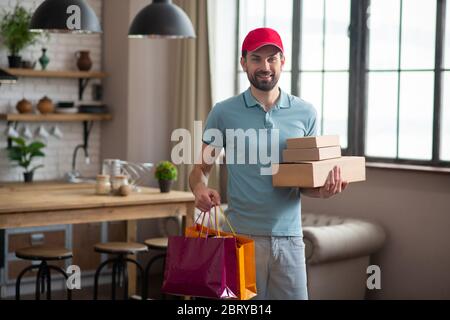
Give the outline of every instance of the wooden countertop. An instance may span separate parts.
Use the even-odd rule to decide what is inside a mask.
[[[126,197],[105,195],[95,195],[95,184],[72,184],[65,182],[35,182],[30,184],[20,183],[0,183],[0,214],[42,211],[68,210],[73,209],[99,208],[128,206],[148,204],[157,204],[172,203],[194,201],[195,199],[191,192],[173,191],[169,193],[162,193],[156,188],[143,188],[139,194],[135,192]]]
[[[132,194],[127,197],[99,195],[95,195],[95,184],[72,184],[65,182],[36,182],[28,184],[22,183],[0,183],[0,229],[4,229],[69,224],[74,224],[113,221],[126,221],[127,227],[127,242],[137,242],[137,220],[143,219],[162,218],[174,216],[186,216],[185,222],[187,227],[193,223],[195,198],[191,192],[172,191],[168,193],[161,193],[157,188],[142,188],[142,192]],[[135,293],[136,285],[136,271],[134,266],[130,265],[128,271],[129,286],[128,291],[130,296]]]

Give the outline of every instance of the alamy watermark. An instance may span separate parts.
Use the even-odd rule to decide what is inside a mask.
[[[171,159],[174,164],[202,164],[200,163],[212,164],[217,161],[221,164],[222,159],[217,157],[224,146],[228,147],[225,156],[225,160],[227,164],[257,164],[261,166],[260,171],[260,175],[270,175],[275,174],[278,170],[277,166],[270,165],[279,163],[279,140],[280,138],[279,129],[225,129],[225,138],[222,131],[213,128],[202,131],[202,121],[194,121],[194,135],[187,129],[181,128],[174,130],[171,135],[171,141],[179,142],[172,148]],[[197,137],[203,137],[203,140],[210,142],[209,146],[202,151],[201,144],[195,143],[201,140]],[[193,148],[194,156],[192,153]]]
[[[379,266],[377,265],[369,265],[367,268],[366,273],[371,275],[367,278],[366,284],[368,289],[370,290],[377,289],[381,289],[381,270]]]
[[[66,25],[69,30],[81,30],[81,8],[77,5],[70,5],[69,7],[68,5],[66,12],[69,16],[66,21]]]
[[[69,290],[73,290],[75,289],[80,290],[81,288],[81,270],[79,266],[77,265],[71,265],[67,268],[66,272],[68,276],[68,278],[66,281],[66,286]]]

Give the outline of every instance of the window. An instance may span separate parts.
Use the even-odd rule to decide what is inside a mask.
[[[440,133],[441,138],[440,143],[440,160],[446,161],[450,161],[450,90],[443,90],[443,96],[442,113]],[[450,41],[448,38],[450,35],[450,3],[447,2],[445,5],[445,16],[447,20],[445,24],[445,31],[446,39],[444,49],[445,54],[443,58],[443,67],[442,84],[441,88],[450,88]]]
[[[248,32],[255,28],[264,26],[273,28],[279,32],[285,48],[286,64],[280,80],[280,87],[287,92],[297,95],[314,105],[318,114],[318,131],[320,135],[329,134],[339,134],[342,148],[347,148],[349,73],[349,51],[350,43],[348,35],[348,27],[350,23],[350,6],[351,0],[263,0],[239,0],[239,43],[240,45]],[[249,85],[246,75],[238,64],[238,92],[244,91]],[[295,46],[293,35],[301,29],[301,46]]]
[[[241,45],[245,37],[250,30],[261,27],[269,27],[278,31],[282,39],[286,57],[287,57],[283,72],[278,83],[282,89],[287,92],[291,92],[292,46],[292,35],[293,29],[292,25],[293,11],[293,0],[241,0],[239,3],[239,22],[238,53],[239,58],[241,54]],[[237,71],[238,69],[238,91],[241,92],[245,90],[249,87],[249,82],[246,73],[243,72],[238,59]]]
[[[318,111],[319,134],[339,134],[345,154],[365,155],[369,161],[378,161],[440,166],[450,166],[450,90],[446,89],[450,87],[450,40],[443,41],[450,38],[450,4],[446,0],[238,0],[238,50],[248,30],[263,26],[272,27],[280,32],[286,49],[287,67],[279,83],[283,89],[312,103]],[[236,90],[240,93],[248,87],[247,77],[238,64],[237,69],[238,84]]]
[[[318,116],[318,131],[319,135],[334,134],[339,134],[342,148],[347,148],[347,132],[349,77],[349,46],[348,27],[350,23],[350,0],[304,0],[300,9],[302,14],[300,28],[301,34],[299,80],[297,86],[301,97],[315,106]]]
[[[366,142],[366,154],[370,156],[392,158],[432,160],[434,88],[435,42],[436,14],[436,1],[410,0],[372,0],[370,6],[369,31],[370,35],[369,48],[368,88],[368,110]]]

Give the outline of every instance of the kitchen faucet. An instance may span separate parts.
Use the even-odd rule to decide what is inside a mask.
[[[77,145],[74,150],[72,158],[72,164],[71,171],[67,173],[66,174],[65,176],[67,181],[72,182],[80,182],[81,174],[77,169],[76,171],[76,159],[79,148],[84,150],[85,158],[85,162],[86,164],[90,164],[90,160],[88,152],[88,141],[89,135],[93,125],[93,121],[89,126],[85,120],[84,125],[84,143],[82,144]]]
[[[84,150],[85,158],[85,162],[86,164],[90,164],[90,160],[87,147],[81,144],[76,146],[73,153],[72,162],[72,169],[70,172],[66,173],[66,179],[70,182],[76,182],[81,176],[81,175],[80,171],[76,170],[76,159],[79,148]]]

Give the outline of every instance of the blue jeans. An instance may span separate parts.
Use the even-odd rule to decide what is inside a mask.
[[[305,245],[301,236],[288,236],[282,237],[260,236],[246,235],[255,241],[256,276],[257,288],[257,296],[253,299],[258,300],[308,300],[306,267],[305,262]]]

